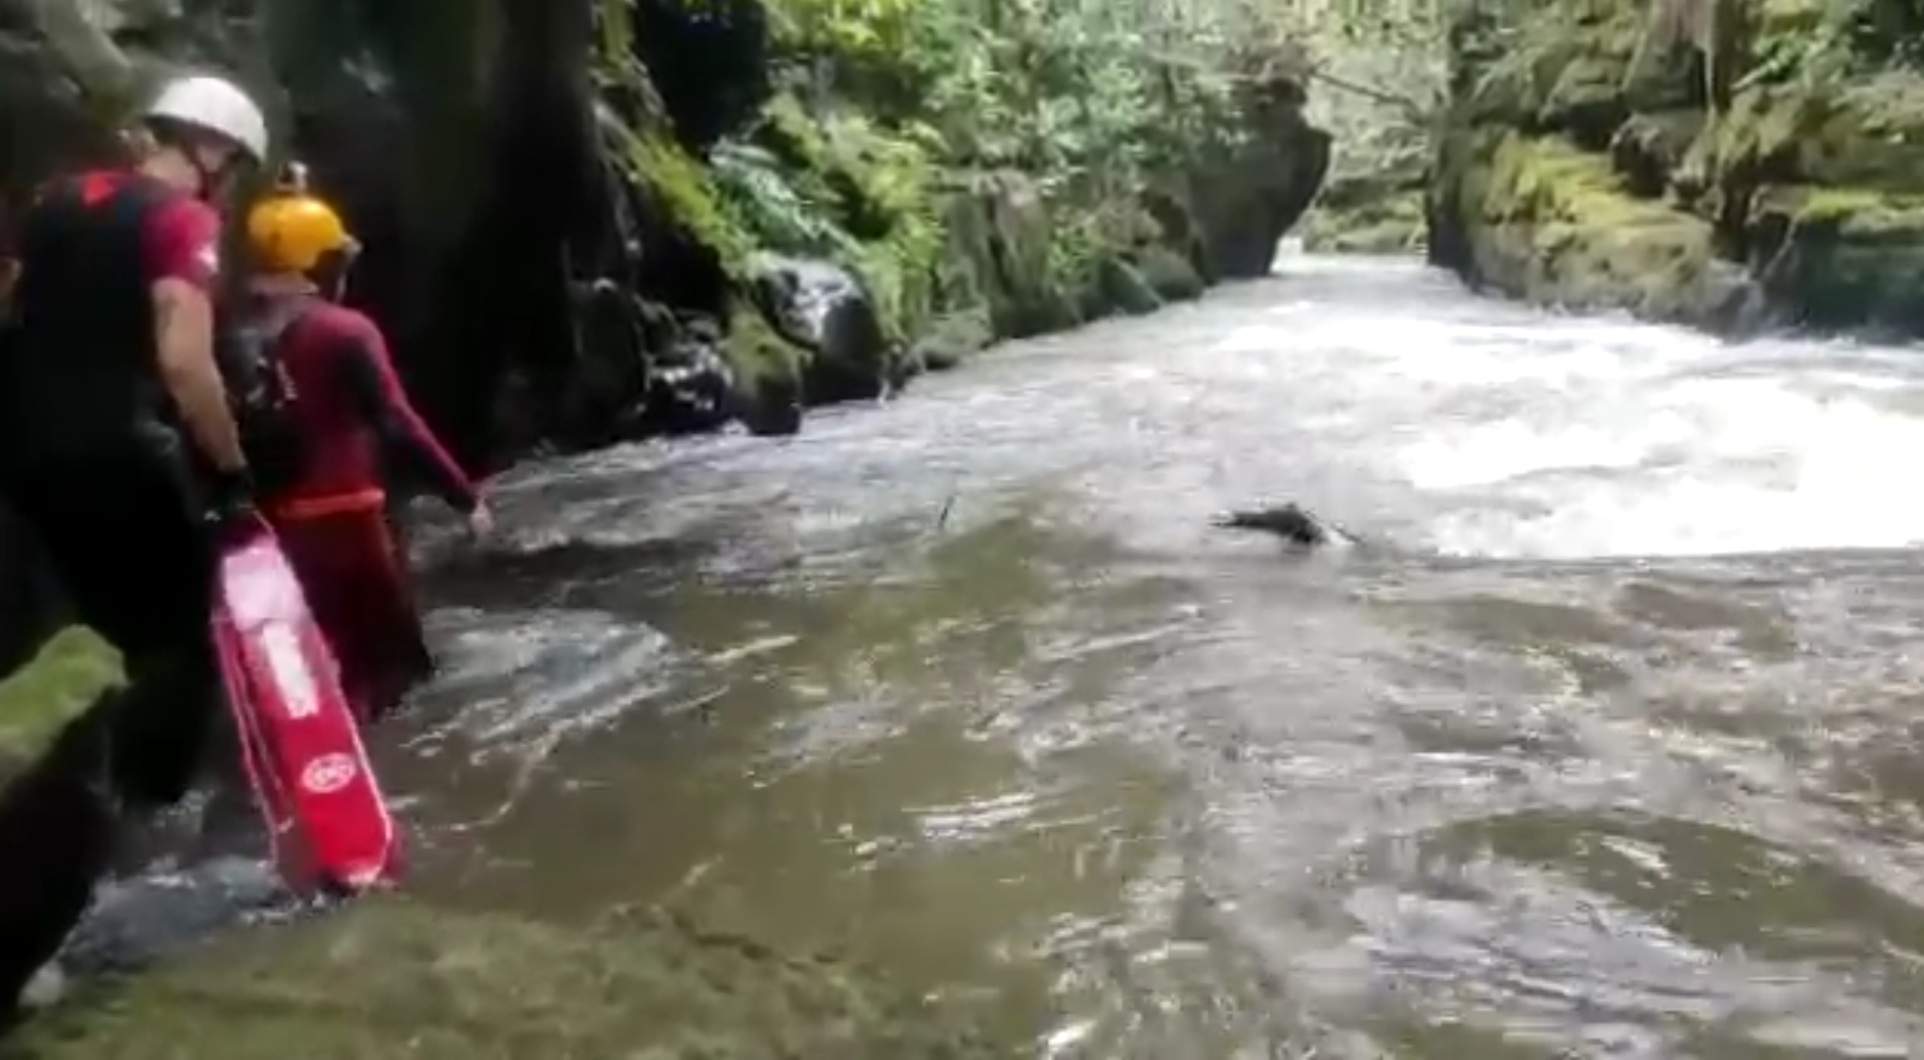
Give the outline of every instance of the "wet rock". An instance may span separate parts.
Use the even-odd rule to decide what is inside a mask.
[[[320,911],[289,892],[269,865],[251,858],[230,856],[207,860],[183,871],[168,872],[109,882],[98,888],[93,904],[63,948],[56,964],[70,983],[106,974],[139,971],[187,953],[192,948],[244,923],[281,922]]]
[[[999,1055],[954,1011],[913,996],[857,966],[824,957],[786,954],[664,914],[609,916],[589,928],[570,930],[507,917],[450,912],[410,902],[373,899],[291,925],[252,927],[93,998],[82,995],[26,1025],[17,1044],[42,1060],[115,1060],[183,1055],[205,1060],[354,1060],[402,1053],[425,1060],[467,1060],[472,1057],[757,1056],[960,1058]]]
[[[749,259],[750,285],[759,308],[778,334],[809,353],[803,373],[806,396],[813,402],[822,404],[876,398],[886,389],[896,359],[873,302],[860,280],[847,270],[829,262],[762,253]]]
[[[651,364],[646,410],[646,428],[642,433],[687,433],[717,429],[735,416],[733,396],[738,390],[734,371],[720,351],[722,336],[713,321],[698,318]]]

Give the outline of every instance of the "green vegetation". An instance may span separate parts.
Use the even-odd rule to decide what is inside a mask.
[[[1442,260],[1473,277],[1534,300],[1581,306],[1610,305],[1719,327],[1734,320],[1732,305],[1763,303],[1782,321],[1816,327],[1924,331],[1916,290],[1924,278],[1924,58],[1915,46],[1923,20],[1907,7],[1878,0],[1775,0],[1752,6],[1729,0],[1663,0],[1627,7],[1602,0],[1546,0],[1472,7],[1452,27],[1455,94],[1441,140],[1433,193],[1440,206]],[[1584,180],[1548,197],[1519,175],[1514,158],[1517,137],[1539,141],[1556,136],[1582,155]]]
[[[1063,328],[1111,312],[1143,312],[1167,299],[1195,297],[1209,268],[1187,196],[1190,176],[1233,156],[1254,136],[1274,135],[1257,116],[1262,86],[1300,73],[1284,19],[1258,6],[1230,2],[1183,5],[1052,0],[767,0],[771,45],[769,95],[749,121],[703,152],[706,168],[664,146],[667,125],[650,118],[628,118],[624,153],[683,228],[714,250],[738,280],[754,249],[833,260],[859,277],[877,303],[887,341],[911,362],[918,339],[947,322],[986,311],[995,338]],[[647,73],[628,60],[635,30],[622,4],[607,3],[601,20],[602,82],[644,96]],[[1144,205],[1152,190],[1178,204],[1174,232]]]

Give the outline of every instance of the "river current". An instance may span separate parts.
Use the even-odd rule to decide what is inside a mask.
[[[1924,692],[1924,578],[1913,546],[1924,538],[1924,362],[1911,350],[1781,339],[1738,344],[1621,319],[1561,317],[1477,297],[1415,263],[1284,255],[1271,279],[1215,291],[1202,303],[999,349],[880,406],[827,410],[790,441],[724,436],[633,446],[515,470],[499,484],[500,542],[476,554],[433,532],[418,543],[446,674],[380,741],[385,774],[417,832],[414,889],[443,901],[575,921],[624,902],[669,901],[784,943],[841,946],[916,987],[968,999],[1014,1055],[1172,1060],[1248,1057],[1905,1057],[1924,1036]],[[1359,533],[1368,544],[1305,557],[1209,526],[1223,508],[1293,499]]]

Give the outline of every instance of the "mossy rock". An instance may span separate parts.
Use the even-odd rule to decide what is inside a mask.
[[[1052,222],[1040,191],[1029,177],[1011,170],[972,174],[949,197],[946,221],[949,289],[944,295],[948,304],[963,305],[979,302],[986,306],[997,338],[1020,338],[1062,330],[1081,323],[1074,297],[1057,278],[1052,262]]]
[[[1159,242],[1178,251],[1187,260],[1206,284],[1214,284],[1219,280],[1196,212],[1185,191],[1170,187],[1157,187],[1146,190],[1140,198],[1144,210],[1160,229]]]
[[[1924,194],[1897,195],[1874,188],[1790,187],[1766,188],[1753,205],[1751,233],[1753,260],[1768,294],[1791,323],[1822,329],[1866,328],[1905,334],[1924,333],[1924,302],[1917,293],[1924,289]]]
[[[1152,313],[1164,306],[1164,301],[1135,265],[1114,252],[1102,256],[1097,265],[1090,298],[1085,300],[1083,316],[1093,318],[1111,310],[1135,317]]]
[[[0,682],[0,772],[8,771],[35,754],[59,727],[89,705],[100,691],[122,680],[118,654],[88,628],[72,626],[49,639],[33,660]]]
[[[1634,115],[1618,128],[1610,143],[1609,152],[1613,170],[1623,179],[1626,191],[1640,198],[1659,199],[1672,187],[1672,179],[1705,126],[1706,114],[1700,109],[1686,108],[1661,113]]]
[[[1151,290],[1165,302],[1193,301],[1203,296],[1206,290],[1205,282],[1188,258],[1171,248],[1159,245],[1149,245],[1135,252],[1135,267]]]
[[[791,434],[799,429],[806,400],[803,383],[810,353],[782,337],[748,298],[738,296],[731,308],[721,352],[735,375],[740,420],[757,434]]]
[[[223,938],[176,963],[74,1001],[29,1024],[1,1055],[51,1060],[343,1060],[406,1056],[420,1060],[599,1060],[612,1057],[707,1058],[839,1057],[905,1060],[993,1055],[950,1015],[858,968],[829,958],[782,955],[746,938],[708,932],[666,915],[623,915],[575,931],[509,917],[451,912],[407,901],[370,899],[326,917],[290,926],[258,926]]]
[[[741,276],[756,243],[726,206],[709,170],[669,136],[658,130],[634,130],[605,110],[601,114],[603,132],[613,141],[618,162],[636,187],[642,191],[655,214],[667,220],[687,238],[708,249],[731,277]]]
[[[1898,193],[1924,191],[1924,75],[1910,71],[1893,71],[1845,84],[1812,117],[1807,133],[1799,138],[1798,175],[1811,182],[1842,187]]]
[[[1539,304],[1581,309],[1625,309],[1649,318],[1712,323],[1728,314],[1743,284],[1715,259],[1711,226],[1703,219],[1630,195],[1604,156],[1583,151],[1569,141],[1555,137],[1536,139],[1509,132],[1497,139],[1486,160],[1470,164],[1459,190],[1458,208],[1465,211],[1474,275],[1511,294]]]

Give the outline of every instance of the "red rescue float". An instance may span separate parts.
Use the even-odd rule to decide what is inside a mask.
[[[357,892],[396,879],[400,866],[398,834],[362,744],[356,719],[341,686],[334,656],[309,610],[298,581],[273,534],[263,525],[223,550],[219,564],[213,634],[248,776],[269,830],[273,859],[288,885],[303,894]]]

